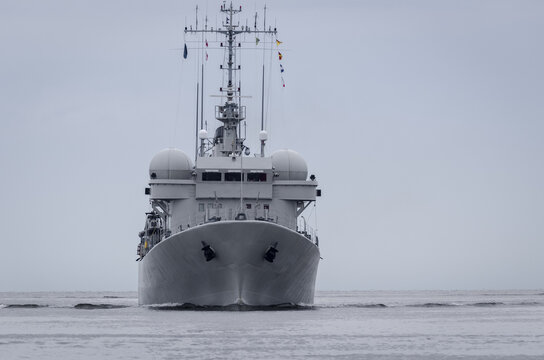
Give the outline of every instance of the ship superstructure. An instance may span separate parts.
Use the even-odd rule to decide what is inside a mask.
[[[174,148],[164,149],[152,158],[149,169],[150,181],[145,193],[149,195],[152,210],[148,212],[144,231],[140,232],[139,254],[139,304],[162,304],[166,303],[223,306],[237,304],[255,306],[287,304],[313,304],[316,275],[320,257],[317,234],[308,226],[301,214],[311,204],[315,204],[318,183],[313,175],[308,179],[307,164],[299,154],[292,150],[279,150],[266,157],[264,152],[267,135],[262,126],[259,136],[262,152],[252,155],[241,137],[240,124],[246,117],[245,107],[241,105],[240,86],[235,83],[234,72],[240,70],[236,63],[236,36],[243,33],[275,36],[277,30],[235,25],[235,15],[242,10],[223,4],[220,9],[225,18],[221,28],[185,29],[186,34],[211,33],[224,35],[225,59],[225,84],[219,89],[225,102],[215,107],[215,117],[220,123],[210,139],[201,119],[195,163],[182,151]]]

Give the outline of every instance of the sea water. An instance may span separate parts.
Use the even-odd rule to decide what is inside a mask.
[[[135,292],[80,292],[0,293],[0,359],[216,359],[220,358],[237,359],[544,359],[544,290],[527,291],[395,291],[317,292],[314,307],[250,309],[189,308],[177,306],[139,307]]]

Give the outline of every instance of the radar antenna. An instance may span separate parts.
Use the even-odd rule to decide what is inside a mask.
[[[253,29],[246,25],[234,24],[234,16],[242,11],[242,7],[234,8],[231,2],[228,7],[224,1],[221,6],[220,10],[226,17],[221,27],[208,29],[206,25],[203,29],[198,29],[198,20],[194,29],[185,27],[185,34],[190,34],[207,33],[224,35],[226,40],[226,66],[219,67],[227,72],[227,77],[226,86],[219,88],[220,93],[226,94],[226,100],[224,104],[215,106],[215,118],[224,124],[217,129],[214,141],[214,156],[242,156],[244,148],[243,142],[244,140],[238,133],[240,122],[244,120],[246,115],[245,106],[242,106],[240,101],[241,95],[241,85],[237,87],[234,81],[234,72],[242,69],[236,62],[236,56],[235,51],[237,34],[250,34],[277,35],[276,28],[267,30],[265,20],[264,21],[262,30],[258,29],[257,24],[257,18],[255,15],[255,25]],[[264,142],[261,138],[261,153],[264,154]],[[201,142],[201,147],[200,156],[204,155],[203,142]],[[261,130],[263,130],[263,119],[261,119]],[[236,45],[241,48],[241,42]]]

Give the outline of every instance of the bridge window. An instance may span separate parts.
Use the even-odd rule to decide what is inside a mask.
[[[247,174],[247,181],[250,182],[266,182],[267,178],[266,173],[253,173],[253,172]]]
[[[229,172],[225,173],[225,181],[236,181],[240,182],[241,180],[241,173],[239,172]]]
[[[203,172],[202,175],[202,181],[221,181],[221,173],[219,172]]]

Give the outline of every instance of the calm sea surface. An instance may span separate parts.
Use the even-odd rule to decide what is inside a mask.
[[[138,307],[136,294],[132,292],[80,292],[0,293],[0,359],[215,359],[220,358],[243,359],[512,359],[544,359],[544,290],[528,291],[411,291],[319,292],[316,296],[316,305],[309,309],[233,311],[182,309],[171,307],[156,308]]]

